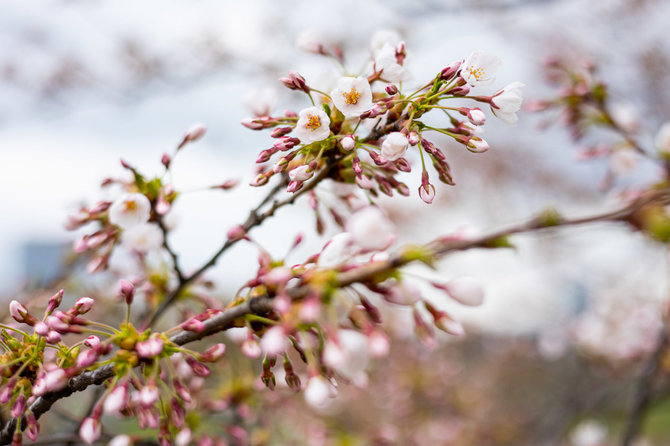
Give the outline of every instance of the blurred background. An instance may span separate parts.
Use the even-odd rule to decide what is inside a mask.
[[[301,31],[314,29],[326,44],[343,46],[348,68],[354,72],[366,61],[370,37],[379,29],[396,29],[408,43],[407,69],[419,85],[449,63],[480,50],[498,55],[504,62],[491,92],[515,80],[524,82],[526,98],[544,98],[556,93],[543,79],[544,61],[555,55],[598,63],[624,118],[641,127],[642,142],[650,148],[657,128],[670,118],[670,42],[666,37],[670,3],[662,0],[450,0],[309,2],[305,1],[110,1],[52,0],[34,3],[11,0],[0,3],[0,275],[0,295],[8,299],[54,280],[76,236],[62,227],[68,213],[106,196],[98,187],[104,178],[123,176],[121,157],[148,173],[161,171],[160,155],[173,150],[190,124],[201,122],[209,127],[205,138],[181,152],[172,169],[176,188],[185,192],[174,206],[172,243],[187,271],[198,267],[225,239],[226,230],[243,219],[265,191],[248,187],[257,153],[269,144],[268,134],[250,131],[239,124],[263,98],[274,97],[274,111],[307,106],[303,99],[276,80],[292,69],[327,91],[339,74],[330,60],[301,52],[294,44]],[[443,339],[435,351],[420,345],[403,315],[391,315],[389,328],[399,340],[390,358],[370,367],[367,385],[347,385],[329,409],[305,415],[298,398],[278,390],[259,405],[286,408],[262,426],[282,444],[551,445],[601,446],[618,444],[644,358],[655,348],[660,327],[660,303],[666,298],[668,283],[665,249],[623,226],[599,225],[514,237],[515,250],[461,252],[442,261],[439,273],[413,268],[417,275],[447,279],[463,274],[475,276],[486,288],[486,303],[477,309],[445,305],[466,327],[466,340]],[[623,192],[645,187],[660,175],[642,160],[630,167],[603,160],[577,162],[575,145],[558,122],[521,112],[519,124],[512,128],[490,116],[484,137],[492,147],[486,154],[463,153],[462,147],[435,139],[445,148],[457,187],[438,186],[436,201],[428,207],[416,197],[417,175],[406,175],[413,197],[381,201],[401,233],[399,242],[423,242],[459,230],[484,232],[523,221],[549,206],[568,216],[582,216],[618,206]],[[323,245],[307,203],[301,200],[255,231],[256,238],[278,257],[287,250],[297,229],[306,235],[307,243],[294,254],[296,263]],[[223,291],[236,289],[255,271],[256,250],[238,245],[208,275]],[[640,445],[670,444],[668,387],[662,383]],[[199,190],[229,179],[239,179],[241,186],[227,193]],[[617,174],[609,188],[602,187],[608,172]],[[331,223],[327,235],[337,232]]]

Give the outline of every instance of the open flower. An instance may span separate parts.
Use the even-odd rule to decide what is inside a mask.
[[[158,249],[163,245],[163,233],[157,225],[149,223],[144,223],[124,230],[122,234],[121,243],[127,248],[142,252],[146,252]]]
[[[142,194],[136,193],[127,193],[122,196],[113,203],[109,209],[109,218],[110,222],[123,228],[127,228],[148,222],[150,215],[151,205],[147,197]]]
[[[375,206],[369,206],[360,210],[351,216],[346,225],[346,229],[351,235],[358,246],[366,250],[383,250],[389,247],[395,239],[393,228],[390,222],[379,208]]]
[[[494,82],[496,73],[502,62],[497,56],[480,52],[474,52],[463,63],[461,71],[461,76],[466,82],[472,86],[484,86],[489,85]]]
[[[319,255],[318,262],[318,266],[322,268],[335,268],[347,262],[356,252],[356,248],[352,234],[344,232],[336,235],[326,244]]]
[[[402,41],[402,37],[397,31],[390,29],[383,29],[375,32],[371,38],[370,49],[374,56],[384,47],[388,45],[394,48]]]
[[[330,120],[328,116],[323,110],[316,107],[310,107],[303,110],[299,114],[299,118],[295,130],[295,135],[300,139],[302,143],[308,144],[313,142],[320,141],[328,137],[330,133]]]
[[[520,82],[514,82],[495,93],[491,99],[491,109],[496,117],[509,124],[514,124],[519,120],[516,114],[522,106],[523,96],[520,89],[526,85]]]
[[[382,71],[381,76],[384,80],[395,83],[399,82],[403,79],[404,70],[403,66],[398,63],[396,56],[396,49],[390,45],[386,44],[378,51],[375,57],[375,69],[378,71]]]
[[[387,137],[382,144],[381,153],[383,157],[390,161],[394,161],[403,156],[408,146],[408,140],[406,136],[400,132],[391,132]]]
[[[370,85],[367,79],[363,77],[343,77],[338,80],[337,87],[331,92],[331,96],[336,107],[347,117],[353,117],[358,116],[365,111],[369,110],[372,106],[372,94]]]

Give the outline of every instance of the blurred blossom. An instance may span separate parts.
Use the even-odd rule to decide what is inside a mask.
[[[569,438],[574,446],[602,446],[603,442],[607,436],[607,428],[601,423],[596,421],[591,420],[580,423],[571,433]]]

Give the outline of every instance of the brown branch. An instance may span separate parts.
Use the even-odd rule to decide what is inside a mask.
[[[578,219],[548,221],[546,217],[539,217],[522,224],[475,239],[463,240],[438,239],[424,246],[427,255],[439,258],[451,252],[477,248],[492,248],[500,238],[520,233],[537,231],[554,227],[574,226],[599,222],[630,222],[639,211],[652,204],[670,204],[670,191],[662,190],[641,197],[622,209]],[[186,331],[179,332],[169,339],[176,344],[181,345],[202,339],[207,336],[230,328],[235,320],[249,314],[265,314],[272,310],[272,299],[267,296],[248,300],[238,306],[233,307],[205,321],[205,329],[199,333]],[[92,385],[99,385],[114,376],[113,365],[108,365],[93,371],[87,371],[70,379],[66,387],[58,391],[49,393],[36,399],[31,405],[29,410],[38,418],[50,409],[55,402],[76,392],[81,391]],[[407,264],[418,259],[401,253],[387,260],[370,263],[349,271],[341,273],[337,276],[337,287],[345,287],[354,283],[366,281],[379,274]],[[9,421],[0,433],[0,444],[10,444],[16,424],[16,418]],[[309,290],[306,285],[288,290],[293,299],[299,299],[305,296]],[[264,214],[265,218],[271,215],[283,202],[277,202]],[[314,185],[321,178],[315,178]],[[22,421],[21,426],[25,427],[26,423]],[[323,170],[319,175],[325,175]],[[295,200],[295,195],[289,200]]]

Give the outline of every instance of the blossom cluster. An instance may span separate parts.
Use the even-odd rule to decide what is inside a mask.
[[[402,195],[410,195],[407,186],[396,178],[397,173],[412,171],[411,159],[418,153],[421,161],[421,185],[417,191],[424,202],[431,203],[435,195],[435,187],[431,182],[426,163],[432,163],[440,182],[454,186],[451,170],[444,152],[429,140],[431,132],[446,135],[473,153],[487,152],[489,144],[479,136],[486,119],[485,111],[472,103],[487,104],[494,115],[506,123],[515,124],[522,101],[521,82],[514,82],[490,95],[475,94],[480,88],[491,85],[502,62],[497,56],[481,52],[472,53],[468,58],[450,63],[428,82],[413,91],[407,92],[403,84],[406,74],[405,60],[407,55],[405,43],[395,33],[381,32],[373,37],[368,66],[363,72],[352,75],[345,72],[331,91],[327,92],[318,89],[298,73],[292,71],[280,80],[287,88],[304,93],[313,104],[297,113],[288,109],[281,115],[262,114],[245,120],[241,123],[252,130],[272,129],[271,136],[276,139],[271,147],[260,152],[256,162],[261,165],[260,172],[251,184],[255,186],[265,185],[275,174],[287,173],[290,179],[287,190],[293,192],[300,190],[317,172],[327,169],[326,176],[342,183],[355,184],[373,197],[381,193],[391,196],[394,191]],[[307,51],[325,56],[332,55],[314,34],[299,38],[299,46]],[[443,112],[446,122],[443,126],[432,126],[420,119],[431,112]],[[278,151],[283,153],[272,165],[267,164]]]

